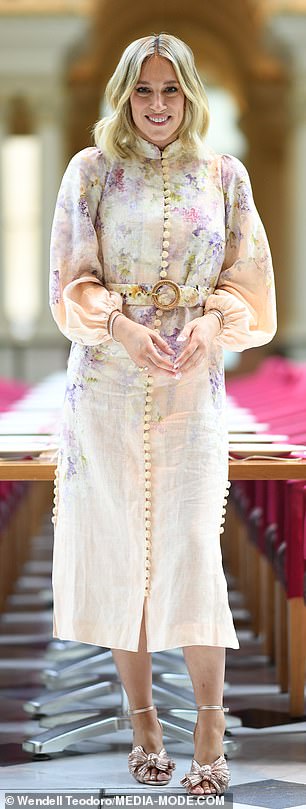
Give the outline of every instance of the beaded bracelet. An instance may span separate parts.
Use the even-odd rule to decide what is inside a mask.
[[[211,308],[204,314],[207,314],[212,313],[216,315],[219,321],[220,327],[220,334],[223,329],[225,320],[223,312],[220,310],[215,308]]]
[[[114,311],[113,309],[108,319],[107,328],[111,338],[117,342],[121,342],[115,338],[113,334],[113,325],[114,321],[118,315],[123,314],[120,310],[116,309]]]

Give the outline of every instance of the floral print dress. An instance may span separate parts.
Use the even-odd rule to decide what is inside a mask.
[[[66,393],[63,405],[55,493],[53,575],[54,612],[53,637],[137,652],[143,608],[149,652],[196,644],[239,648],[229,603],[220,544],[228,493],[228,445],[223,348],[238,351],[270,342],[276,330],[275,290],[271,256],[265,231],[255,206],[248,174],[242,162],[230,154],[218,154],[204,145],[197,156],[186,151],[178,138],[163,150],[139,137],[140,156],[108,162],[97,147],[88,147],[72,157],[63,177],[56,204],[51,239],[50,308],[58,327],[72,343],[68,361]],[[210,345],[207,359],[178,379],[144,374],[130,357],[122,344],[111,339],[106,328],[110,311],[118,308],[133,321],[155,328],[178,355],[185,344],[175,341],[186,322],[216,307],[224,313],[224,328]],[[166,276],[181,285],[205,287],[205,303],[162,310],[138,301],[139,286],[156,283],[164,266]],[[136,285],[131,299],[110,287],[117,284]]]

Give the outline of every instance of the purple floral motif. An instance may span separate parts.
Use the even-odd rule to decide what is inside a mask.
[[[221,368],[216,365],[211,365],[209,368],[209,377],[210,383],[213,402],[216,409],[221,410],[223,401],[224,381],[224,376],[223,365]]]
[[[64,478],[69,481],[74,476],[78,474],[78,470],[87,463],[84,455],[82,455],[80,448],[78,444],[75,432],[64,425],[63,428],[63,439],[66,446],[67,446],[66,467]]]
[[[122,192],[125,190],[124,177],[124,169],[121,167],[116,167],[112,173],[109,176],[108,190],[110,191],[111,189],[116,188],[120,191]]]
[[[76,399],[77,395],[80,390],[84,390],[84,384],[80,382],[77,384],[73,383],[73,384],[69,386],[70,385],[67,386],[66,391],[65,398],[67,398],[71,405],[73,412],[75,412],[76,404]]]
[[[87,200],[85,196],[80,196],[78,203],[78,207],[89,236],[91,237],[92,234],[93,224],[90,213]],[[84,235],[85,238],[85,232]]]
[[[77,475],[77,471],[76,469],[74,460],[70,457],[68,455],[67,462],[67,466],[66,477],[69,481],[76,473]]]
[[[165,335],[164,338],[170,348],[174,350],[175,354],[169,355],[169,359],[173,360],[173,361],[177,359],[177,358],[180,354],[184,346],[182,343],[177,343],[177,338],[181,330],[182,329],[176,328],[175,328],[171,335]]]
[[[190,173],[188,173],[185,175],[188,182],[189,186],[193,187],[196,190],[200,190],[198,184],[198,178]]]
[[[84,346],[82,356],[85,366],[89,360],[90,362],[91,356],[91,350],[92,350],[91,346]]]
[[[92,224],[87,200],[85,196],[81,196],[79,199],[79,205],[78,203],[79,210],[82,216],[83,216],[87,219],[89,219],[91,224]]]
[[[54,305],[59,303],[61,298],[60,283],[60,275],[58,270],[54,270],[50,277],[50,303]]]
[[[198,237],[202,231],[206,231],[208,230],[210,225],[211,219],[210,217],[206,215],[207,216],[202,217],[197,226],[192,232],[194,236]]]
[[[252,205],[251,206],[252,201],[252,197],[251,192],[247,184],[242,181],[238,185],[237,200],[237,208],[241,211],[247,212],[251,211]]]
[[[227,193],[224,196],[224,201],[225,217],[225,221],[228,221],[231,210],[231,204]]]
[[[222,252],[224,245],[221,235],[217,232],[213,232],[209,240],[209,246],[210,248],[209,253],[211,257],[218,257],[221,252]]]
[[[151,328],[151,324],[152,324],[155,311],[155,307],[153,306],[145,306],[139,313],[138,317],[141,324],[149,328]]]
[[[193,233],[192,234],[197,237],[201,234],[201,232],[206,230],[205,226],[203,224],[199,224],[197,228],[191,232]]]

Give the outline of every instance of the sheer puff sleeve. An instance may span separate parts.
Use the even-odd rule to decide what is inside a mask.
[[[225,257],[215,291],[206,299],[205,314],[215,307],[223,313],[224,323],[221,333],[214,339],[225,348],[232,351],[242,351],[248,348],[259,346],[271,341],[276,332],[277,322],[274,276],[270,249],[265,230],[255,206],[249,175],[243,163],[236,157],[224,154],[222,158],[221,168],[225,207]]]
[[[107,323],[110,313],[115,309],[122,311],[122,298],[119,293],[107,290],[103,285],[103,260],[98,235],[101,225],[99,214],[99,205],[106,173],[103,155],[96,147],[88,147],[75,155],[70,161],[62,179],[56,203],[51,235],[50,255],[49,301],[52,314],[60,330],[69,340],[86,345],[96,345],[111,339],[107,329]]]

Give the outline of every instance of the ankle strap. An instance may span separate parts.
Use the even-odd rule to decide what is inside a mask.
[[[229,710],[229,708],[221,705],[200,705],[202,706],[197,706],[197,709],[200,710],[215,710],[219,709],[223,711],[224,712],[228,712]]]
[[[144,708],[134,709],[135,710],[128,709],[127,713],[130,715],[132,714],[136,714],[145,712],[153,710],[156,706],[154,705],[152,705]]]

